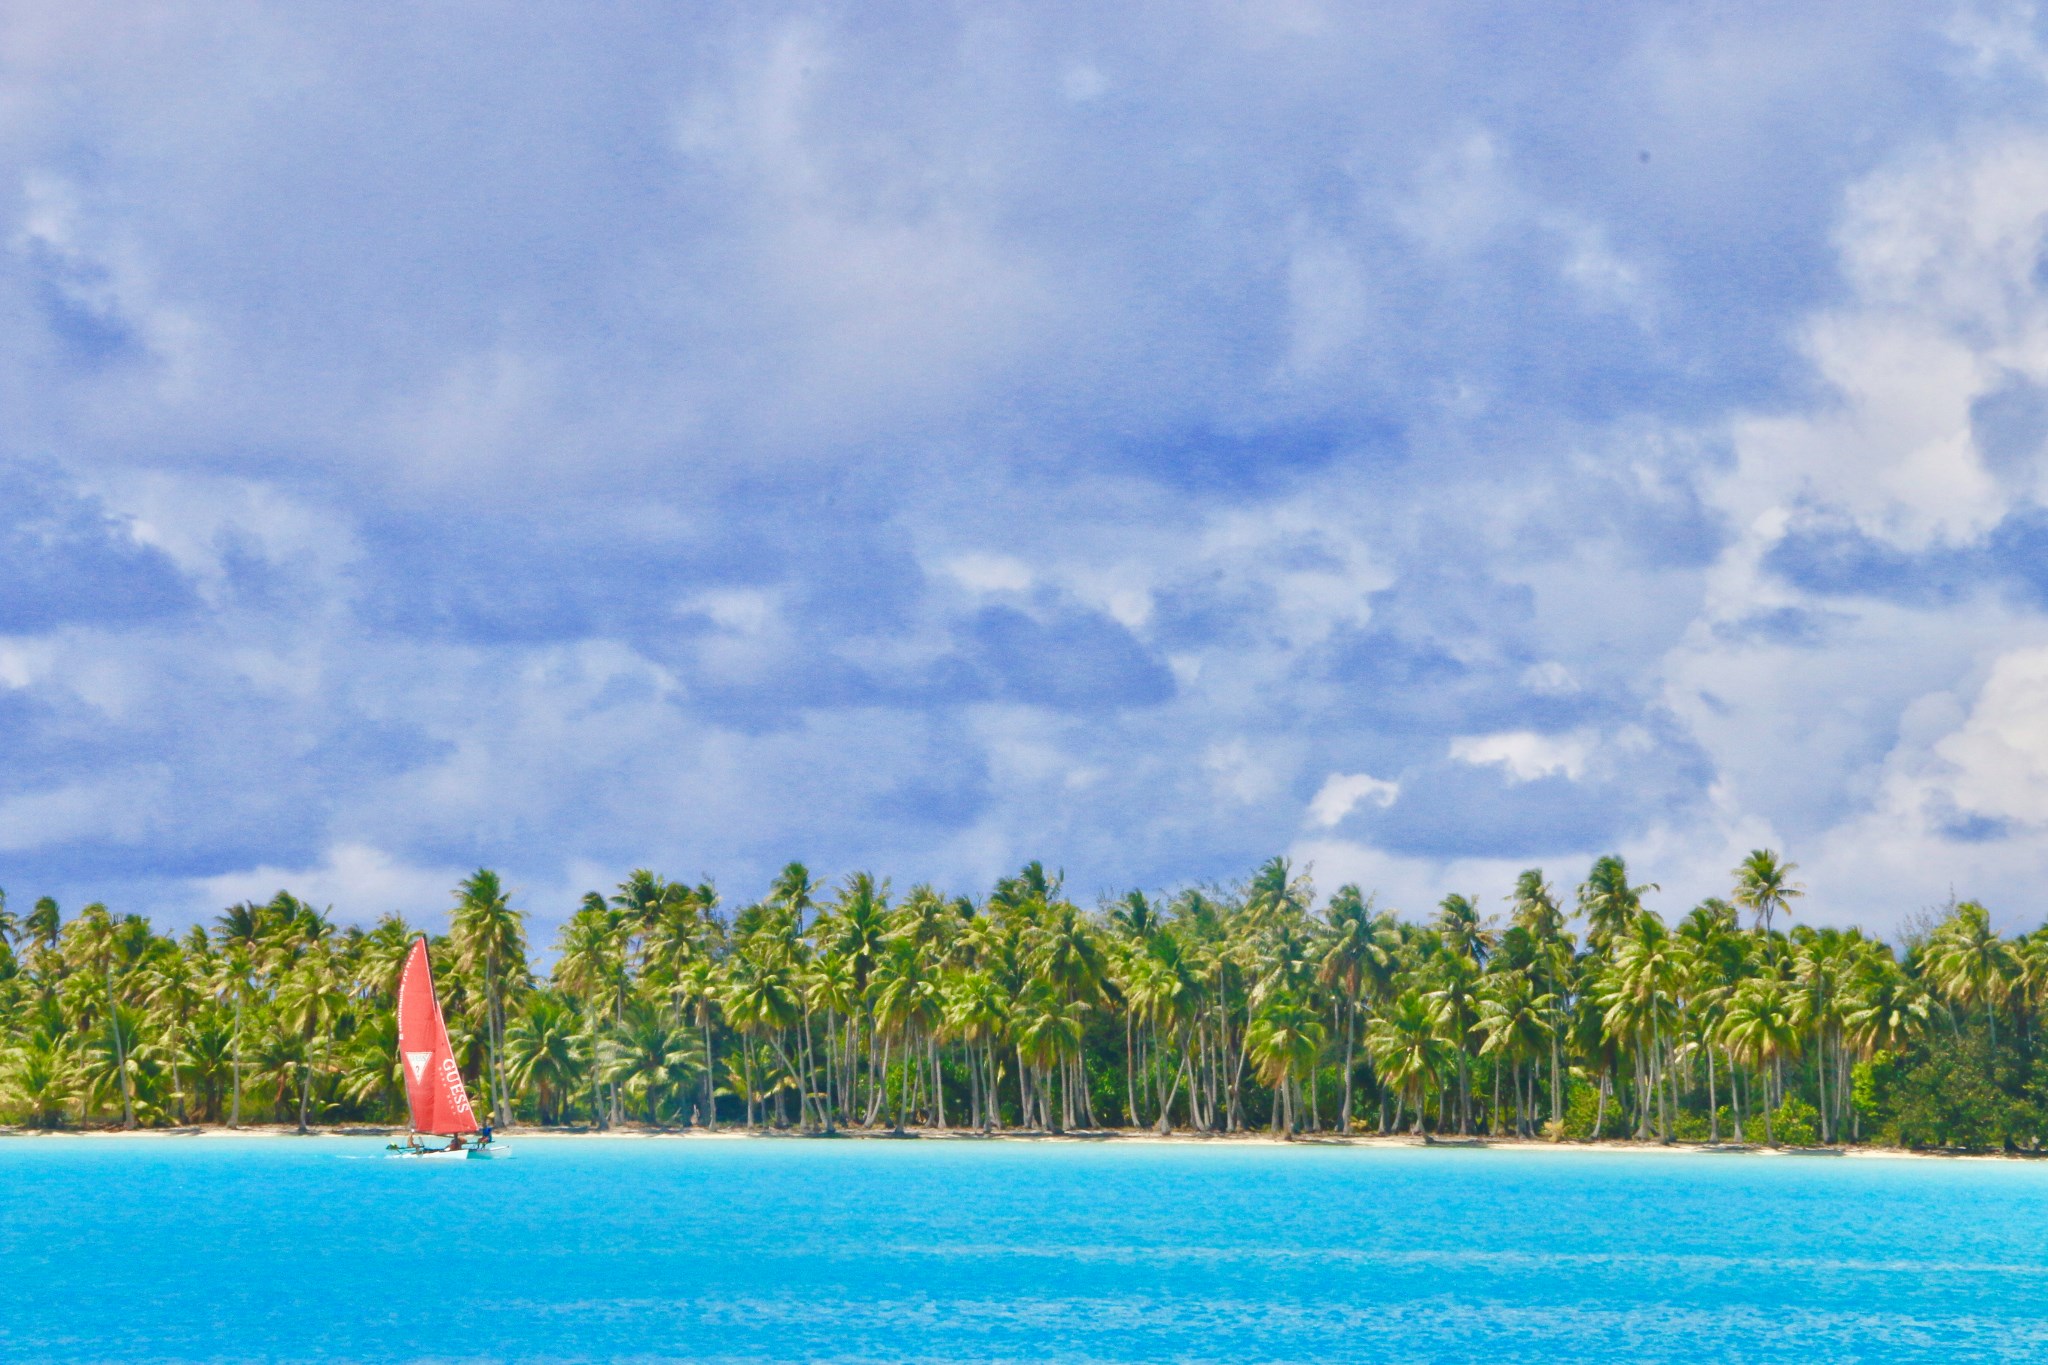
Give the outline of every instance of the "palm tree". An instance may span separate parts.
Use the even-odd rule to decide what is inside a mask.
[[[196,1101],[196,1117],[203,1121],[218,1122],[222,1116],[222,1097],[236,1075],[236,1051],[237,1037],[230,1014],[226,1014],[216,1005],[209,1005],[185,1032],[177,1063],[190,1079]]]
[[[1478,1019],[1480,968],[1475,958],[1444,945],[1430,957],[1427,975],[1432,987],[1425,996],[1436,1016],[1441,1037],[1450,1045],[1457,1072],[1460,1135],[1469,1135],[1471,1124],[1469,1072],[1470,1049]]]
[[[1987,909],[1977,902],[1967,901],[1955,906],[1949,918],[1938,927],[1928,943],[1924,968],[1929,979],[1953,1001],[1964,1007],[1983,1006],[1990,1044],[1996,1049],[1996,1008],[2008,998],[2016,965],[2012,950],[1991,926]]]
[[[619,1037],[621,1080],[627,1092],[643,1101],[645,1121],[651,1125],[661,1125],[667,1102],[673,1093],[685,1090],[706,1065],[701,1043],[689,1028],[645,1001],[636,1001],[628,1007],[626,1023]]]
[[[1735,908],[1717,898],[1708,898],[1689,912],[1678,928],[1677,975],[1685,998],[1683,1024],[1689,1031],[1689,1045],[1705,1057],[1708,1087],[1709,1141],[1720,1142],[1717,1057],[1727,1005],[1738,983],[1749,973],[1748,949]],[[1737,1142],[1742,1140],[1740,1106],[1733,1109]]]
[[[1532,1134],[1531,1103],[1524,1095],[1521,1077],[1524,1064],[1536,1062],[1556,1040],[1552,995],[1537,992],[1528,971],[1512,969],[1491,975],[1479,1007],[1479,1028],[1484,1038],[1480,1054],[1496,1059],[1496,1078],[1502,1061],[1512,1067],[1515,1075],[1517,1134]]]
[[[168,1058],[174,1103],[180,1123],[186,1119],[186,1100],[182,1085],[182,1063],[186,1034],[206,995],[194,954],[180,950],[165,941],[157,939],[139,971],[141,997],[152,1013],[150,1017],[161,1053]]]
[[[1639,1137],[1648,1138],[1651,1127],[1653,1103],[1660,1137],[1670,1139],[1670,1111],[1666,1104],[1665,1081],[1679,1012],[1677,994],[1681,964],[1676,945],[1655,912],[1641,911],[1615,946],[1613,961],[1603,977],[1597,999],[1603,1010],[1603,1027],[1618,1044],[1628,1048],[1635,1062]]]
[[[855,1062],[848,1073],[849,1099],[853,1111],[861,1107],[859,1058],[862,1054],[863,1024],[872,1036],[872,1017],[867,1007],[869,977],[882,952],[888,931],[889,889],[887,881],[878,884],[869,872],[860,871],[850,874],[843,883],[828,918],[820,946],[843,957],[851,973],[857,1008],[846,1017],[844,1054]],[[870,1098],[869,1114],[879,1112],[879,1101]],[[870,1071],[871,1091],[877,1086]]]
[[[1903,1051],[1923,1037],[1933,1025],[1934,1004],[1922,983],[1906,975],[1888,949],[1872,944],[1861,955],[1852,970],[1842,1015],[1843,1035],[1861,1058],[1868,1059],[1881,1051]],[[1860,1112],[1851,1109],[1852,1121],[1860,1130]]]
[[[357,1103],[372,1106],[379,1116],[404,1114],[407,1106],[404,1065],[399,1053],[395,1011],[376,1010],[357,1027],[345,1050],[340,1078],[340,1092]]]
[[[1013,1027],[1020,1059],[1032,1081],[1024,1124],[1030,1127],[1029,1108],[1036,1107],[1040,1127],[1058,1134],[1074,1124],[1073,1086],[1061,1085],[1061,1108],[1055,1116],[1049,1100],[1053,1075],[1078,1049],[1083,1037],[1085,1005],[1064,995],[1052,982],[1042,977],[1033,977],[1017,1004]]]
[[[133,1074],[128,1054],[134,1043],[131,1018],[123,1018],[116,996],[115,972],[120,943],[117,929],[105,906],[97,902],[89,904],[66,930],[73,959],[105,981],[105,1016],[110,1030],[108,1040],[113,1071],[118,1078],[122,1109],[122,1128],[132,1130],[137,1126],[133,1090]]]
[[[1246,1044],[1260,1080],[1275,1092],[1276,1099],[1271,1124],[1273,1132],[1290,1136],[1300,1128],[1297,1099],[1302,1076],[1312,1071],[1324,1042],[1325,1032],[1310,1006],[1289,992],[1281,992],[1266,1000],[1250,1024]]]
[[[508,1126],[509,1113],[503,1098],[507,1090],[503,1061],[505,1017],[504,991],[525,972],[524,913],[512,908],[497,873],[481,867],[456,888],[451,933],[458,969],[483,978],[488,1066],[491,1079],[491,1114],[494,1125]]]
[[[1604,855],[1596,860],[1578,891],[1579,911],[1588,923],[1587,942],[1595,951],[1605,951],[1610,943],[1624,932],[1642,908],[1642,893],[1660,889],[1654,884],[1631,886],[1625,861],[1617,855]]]
[[[297,1037],[298,1132],[308,1132],[314,1073],[326,1064],[333,1044],[336,1024],[347,1004],[346,978],[336,955],[324,941],[315,940],[306,944],[280,981],[276,999],[276,1024]]]
[[[976,1116],[975,1126],[989,1132],[1001,1126],[994,1047],[1008,1023],[1009,1015],[1004,996],[992,974],[985,969],[958,973],[949,980],[944,993],[943,1022],[950,1035],[965,1044],[969,1053],[971,1090]]]
[[[750,943],[733,957],[724,994],[725,1014],[756,1047],[765,1042],[786,1075],[798,1084],[800,1123],[809,1127],[807,1088],[801,1085],[797,1068],[792,1064],[782,1044],[782,1036],[797,1024],[802,1012],[802,1002],[793,962],[781,946],[771,940]],[[750,1103],[747,1120],[751,1126],[756,1118]],[[746,1057],[750,1063],[754,1053],[750,1048]],[[778,1098],[778,1113],[783,1112]]]
[[[1790,913],[1790,901],[1804,895],[1803,888],[1791,883],[1790,877],[1798,865],[1782,861],[1777,853],[1768,849],[1755,849],[1733,871],[1737,883],[1734,897],[1737,904],[1755,914],[1765,937],[1769,938],[1773,913]]]
[[[532,1093],[536,1104],[536,1119],[543,1127],[560,1118],[560,1103],[574,1092],[580,1074],[589,1057],[581,1019],[577,1010],[555,993],[541,989],[527,997],[522,1012],[509,1023],[506,1040],[509,1077],[519,1093]]]
[[[1721,1027],[1730,1055],[1764,1073],[1766,1094],[1763,1105],[1767,1144],[1776,1146],[1772,1122],[1774,1103],[1771,1081],[1786,1059],[1798,1054],[1802,1030],[1796,1004],[1784,982],[1771,976],[1747,979],[1735,993]]]
[[[604,1025],[621,1023],[630,985],[628,951],[632,920],[596,892],[589,892],[577,912],[564,924],[558,943],[559,954],[554,973],[555,983],[580,1005],[583,1018],[585,1050],[591,1063],[588,1073],[593,1121],[603,1127],[607,1121],[604,1066]],[[620,1119],[619,1098],[615,1091],[610,1095],[610,1122]]]
[[[678,978],[677,993],[682,1010],[697,1028],[703,1041],[705,1065],[702,1074],[702,1121],[707,1130],[717,1130],[716,1099],[714,1085],[717,1057],[714,1027],[719,1016],[719,1002],[723,983],[717,966],[708,955],[692,959]]]
[[[1412,1104],[1414,1111],[1413,1133],[1424,1136],[1424,1114],[1428,1088],[1446,1066],[1450,1049],[1440,1030],[1439,1014],[1421,994],[1411,989],[1401,994],[1374,1022],[1367,1037],[1379,1075],[1395,1087],[1403,1104]]]
[[[1447,951],[1469,958],[1474,964],[1484,967],[1494,945],[1494,934],[1485,926],[1475,901],[1461,894],[1454,893],[1443,898],[1432,926],[1440,936]]]
[[[36,901],[31,912],[23,922],[23,929],[30,944],[45,951],[53,949],[58,941],[62,924],[61,913],[58,903],[54,898],[43,896]]]
[[[1531,949],[1530,969],[1538,992],[1552,1001],[1549,1034],[1551,1120],[1561,1133],[1564,1111],[1561,1046],[1564,1036],[1565,987],[1569,978],[1574,945],[1566,932],[1566,919],[1554,891],[1538,867],[1520,872],[1511,900],[1510,924],[1526,933]]]
[[[60,1124],[66,1107],[78,1098],[81,1086],[80,1067],[59,1034],[47,1026],[37,1026],[0,1057],[0,1093],[24,1111],[33,1126],[47,1128]]]
[[[1120,1001],[1107,956],[1090,924],[1074,904],[1060,899],[1045,906],[1042,919],[1032,939],[1031,969],[1062,997],[1063,1016],[1076,1008],[1084,1011]],[[1095,1124],[1077,1037],[1074,1046],[1065,1050],[1058,1060],[1062,1075],[1061,1095],[1068,1127],[1075,1123],[1074,1100],[1079,1099],[1079,1118],[1092,1128]]]
[[[1322,948],[1317,977],[1319,984],[1338,990],[1345,1043],[1338,1131],[1349,1134],[1353,1123],[1354,1051],[1361,1000],[1368,994],[1378,999],[1390,987],[1395,974],[1398,942],[1390,927],[1377,916],[1370,897],[1362,895],[1356,885],[1345,885],[1333,896],[1325,914],[1330,932]]]

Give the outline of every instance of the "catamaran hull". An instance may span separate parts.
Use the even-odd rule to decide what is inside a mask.
[[[468,1148],[457,1150],[395,1151],[388,1152],[387,1156],[393,1159],[412,1160],[499,1160],[510,1159],[513,1154],[507,1147],[495,1144],[487,1149]]]

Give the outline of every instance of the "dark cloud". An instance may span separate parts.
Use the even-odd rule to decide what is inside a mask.
[[[0,633],[34,633],[68,625],[123,627],[177,617],[193,611],[197,600],[190,584],[160,550],[136,541],[131,527],[93,498],[82,493],[51,467],[0,463]]]
[[[1123,626],[1101,613],[1070,609],[1037,616],[1007,606],[982,610],[966,625],[964,654],[992,698],[1077,710],[1157,705],[1170,699],[1175,689],[1170,671]]]
[[[1765,559],[1765,568],[1798,588],[1821,595],[1875,598],[1925,606],[1956,600],[1984,579],[1987,565],[1979,553],[1942,547],[1915,554],[1871,537],[1846,522],[1816,520],[1794,528],[1774,545]]]
[[[1771,548],[1764,567],[1795,586],[1820,595],[1845,598],[1866,597],[1920,606],[1933,606],[1954,602],[1976,590],[2001,590],[2037,609],[2048,608],[2048,510],[2023,504],[2003,518],[1981,542],[1959,545],[1938,543],[1923,550],[1909,551],[1869,536],[1845,522],[1816,519],[1796,527]]]
[[[1994,473],[2009,478],[2025,470],[2048,443],[2048,387],[2014,373],[1973,401],[1970,410],[1971,430],[1977,450]]]

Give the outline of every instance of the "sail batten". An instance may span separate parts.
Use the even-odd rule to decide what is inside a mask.
[[[444,1017],[434,991],[424,936],[414,942],[401,974],[398,995],[398,1047],[413,1130],[424,1133],[450,1135],[477,1131],[478,1125],[447,1035]]]

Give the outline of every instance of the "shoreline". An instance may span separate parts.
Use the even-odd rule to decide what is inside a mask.
[[[1969,1152],[1865,1146],[1770,1147],[1759,1144],[1614,1140],[1599,1142],[1502,1137],[1436,1138],[1372,1134],[1348,1136],[1316,1133],[1288,1139],[1261,1133],[1216,1134],[1117,1129],[1086,1130],[1063,1133],[1010,1131],[992,1134],[960,1129],[841,1130],[833,1135],[737,1129],[658,1128],[630,1124],[612,1129],[522,1127],[499,1131],[504,1142],[643,1141],[657,1142],[814,1141],[1000,1143],[1082,1146],[1237,1146],[1283,1148],[1393,1148],[1631,1156],[1841,1157],[1846,1159],[2028,1162],[2048,1153]],[[126,1130],[116,1127],[56,1129],[0,1126],[0,1140],[106,1141],[360,1139],[403,1137],[405,1128],[370,1125],[314,1126],[302,1134],[294,1124],[254,1124],[233,1128],[219,1124]]]

